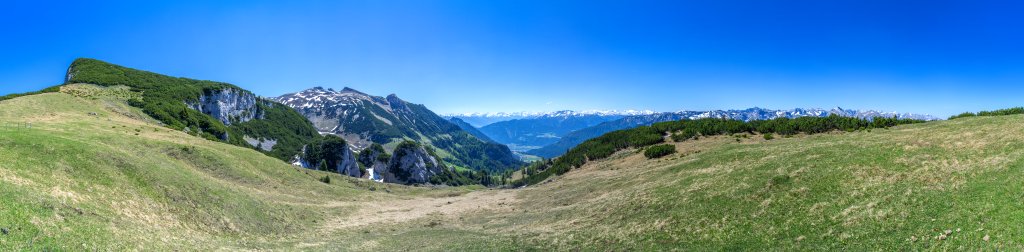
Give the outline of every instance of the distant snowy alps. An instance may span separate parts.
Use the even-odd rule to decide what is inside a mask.
[[[727,118],[747,121],[751,120],[772,119],[782,117],[793,118],[807,116],[825,116],[834,115],[869,119],[875,117],[894,117],[904,119],[937,120],[941,118],[925,114],[904,113],[896,112],[886,112],[874,110],[864,110],[846,109],[839,107],[828,109],[813,108],[809,109],[799,108],[787,110],[775,110],[755,107],[741,110],[680,111],[670,112],[656,112],[652,110],[592,110],[580,111],[566,110],[550,112],[516,112],[460,113],[442,114],[441,116],[448,118],[459,118],[474,126],[479,127],[497,122],[519,119],[529,119],[545,117],[561,117],[594,115],[609,116],[613,115],[624,116],[639,116],[666,113],[680,115],[684,118],[694,119],[707,118]]]

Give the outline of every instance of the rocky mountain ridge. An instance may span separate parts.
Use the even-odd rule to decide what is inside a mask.
[[[440,115],[447,118],[459,118],[474,126],[479,128],[494,123],[504,121],[519,119],[531,119],[545,117],[559,117],[582,116],[594,115],[599,116],[621,116],[644,115],[658,113],[652,110],[635,110],[630,109],[626,110],[584,110],[580,111],[570,110],[564,110],[548,112],[529,112],[525,111],[519,112],[483,112],[461,113],[450,113]]]
[[[392,94],[386,97],[372,96],[350,88],[345,88],[339,91],[329,88],[315,87],[298,92],[286,94],[272,99],[293,108],[312,122],[321,134],[332,134],[342,137],[357,150],[365,149],[373,144],[392,145],[408,140],[415,141],[436,148],[440,156],[447,163],[472,169],[498,171],[516,168],[523,163],[506,146],[479,138],[464,130],[458,125],[437,115],[422,105],[407,102]]]

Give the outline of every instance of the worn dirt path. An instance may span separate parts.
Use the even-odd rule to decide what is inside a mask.
[[[519,202],[516,196],[518,190],[506,189],[502,190],[475,191],[460,196],[435,198],[431,197],[424,197],[409,199],[356,203],[359,209],[353,214],[332,219],[324,223],[323,230],[330,231],[353,227],[387,223],[397,223],[415,220],[437,213],[448,217],[474,211],[492,211],[511,210],[515,202]]]

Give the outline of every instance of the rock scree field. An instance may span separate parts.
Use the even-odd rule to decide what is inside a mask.
[[[870,130],[787,137],[717,136],[672,143],[677,152],[657,158],[645,158],[643,149],[626,149],[530,187],[515,189],[491,189],[478,186],[450,187],[418,187],[380,183],[297,167],[254,150],[194,136],[165,127],[125,101],[136,95],[126,88],[74,84],[61,87],[60,92],[29,95],[0,101],[0,244],[0,250],[47,250],[70,251],[117,250],[469,250],[473,251],[624,250],[1014,250],[1024,249],[1024,204],[1020,196],[1024,189],[1024,115],[970,117]]]

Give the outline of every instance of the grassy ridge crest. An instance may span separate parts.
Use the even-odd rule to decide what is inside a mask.
[[[75,60],[69,67],[65,83],[86,83],[104,86],[128,86],[134,91],[142,93],[142,99],[132,99],[127,102],[133,106],[141,108],[148,115],[162,122],[172,129],[187,130],[193,134],[212,140],[218,140],[241,146],[252,147],[243,140],[244,134],[256,138],[276,139],[278,142],[268,154],[279,159],[288,160],[301,151],[301,146],[320,136],[312,124],[301,115],[284,105],[262,98],[257,98],[257,110],[264,114],[264,118],[236,124],[227,125],[204,113],[188,108],[186,102],[197,102],[203,94],[207,94],[226,89],[233,89],[252,96],[252,92],[228,83],[168,76],[151,72],[124,67],[93,59],[81,58]],[[228,135],[228,139],[220,139],[223,135]]]

